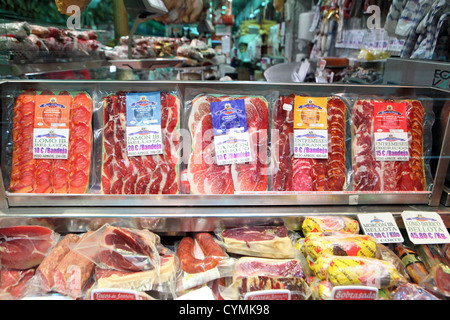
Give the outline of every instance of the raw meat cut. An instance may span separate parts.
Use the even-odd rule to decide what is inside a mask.
[[[272,135],[272,162],[273,164],[270,189],[274,191],[343,191],[346,181],[345,158],[346,116],[346,107],[344,102],[338,97],[332,97],[328,99],[327,108],[328,143],[328,159],[294,158],[293,152],[294,112],[295,94],[285,96],[281,96],[275,101],[272,118],[273,122],[273,129],[278,137]]]
[[[91,153],[91,107],[92,103],[90,97],[85,93],[78,93],[72,101],[69,125],[69,146],[68,159],[33,159],[33,135],[35,111],[35,102],[36,92],[29,90],[20,95],[16,102],[14,107],[13,130],[13,151],[10,190],[16,193],[86,193],[88,188]],[[39,93],[43,95],[54,95],[52,91],[46,90]],[[61,91],[59,95],[71,95],[66,91]]]
[[[180,99],[174,94],[161,92],[161,130],[163,142],[163,154],[153,155],[128,157],[126,135],[126,108],[125,93],[118,93],[104,98],[104,118],[103,141],[102,172],[101,185],[103,194],[179,194],[179,176],[178,172],[179,152],[179,145]]]
[[[424,191],[426,187],[424,175],[423,154],[423,134],[424,110],[420,102],[416,100],[406,100],[396,101],[406,103],[406,112],[409,152],[409,161],[376,161],[374,151],[374,135],[373,131],[374,117],[374,101],[394,101],[392,100],[358,100],[355,104],[352,111],[353,133],[354,137],[352,140],[353,162],[353,186],[355,191]]]
[[[230,253],[270,258],[293,258],[295,254],[292,242],[288,235],[288,229],[284,226],[253,226],[249,227],[242,227],[223,230],[220,235],[224,243],[226,251]]]
[[[193,100],[189,118],[189,128],[191,135],[192,148],[188,168],[188,180],[191,193],[198,194],[232,194],[236,191],[266,191],[268,187],[267,166],[268,127],[269,115],[267,101],[262,97],[240,96],[222,96],[200,95]],[[217,165],[215,160],[213,129],[211,111],[211,102],[226,101],[244,99],[251,150],[254,159],[249,163],[225,165]]]
[[[54,286],[54,276],[55,270],[57,266],[60,262],[71,250],[71,246],[77,243],[80,239],[77,235],[73,234],[67,234],[49,253],[40,264],[36,271],[36,274],[39,280],[41,288],[44,292],[48,292],[52,290]]]
[[[94,262],[73,250],[72,250],[64,256],[64,257],[56,267],[54,274],[54,280],[55,288],[58,293],[72,297],[74,299],[80,297],[94,270],[95,266]],[[80,242],[94,232],[93,231],[89,231],[82,235]]]
[[[99,243],[100,247],[99,258],[100,262],[113,269],[125,271],[140,271],[158,268],[160,264],[159,259],[159,255],[156,246],[160,239],[153,233],[147,230],[131,230],[131,229],[108,226],[103,232]]]
[[[0,228],[0,265],[6,268],[25,270],[36,266],[40,264],[50,250],[56,243],[59,237],[60,236],[52,231],[52,230],[45,227],[37,226],[16,226],[10,227]]]
[[[0,270],[0,300],[19,299],[23,296],[26,290],[28,281],[32,278],[35,272],[35,268],[31,268],[26,270],[16,270],[6,269]]]

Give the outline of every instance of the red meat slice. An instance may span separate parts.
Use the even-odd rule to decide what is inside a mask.
[[[57,239],[57,235],[51,230],[47,228],[39,226],[16,226],[10,227],[0,228],[0,265],[7,268],[23,270],[34,267],[40,264],[54,244]]]

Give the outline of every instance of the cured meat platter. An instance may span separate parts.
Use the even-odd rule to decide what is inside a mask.
[[[97,207],[112,206],[116,207],[253,206],[351,205],[380,204],[392,205],[415,204],[438,205],[444,182],[434,177],[444,176],[448,165],[439,156],[443,150],[432,142],[432,129],[442,102],[449,99],[448,92],[431,88],[390,86],[330,85],[283,83],[175,81],[154,82],[150,81],[64,81],[7,80],[1,83],[1,129],[2,133],[1,176],[0,205],[8,207]],[[36,128],[31,124],[39,122],[32,116],[39,109],[34,98],[39,95],[46,97],[47,115],[56,116],[48,107],[53,98],[66,94],[72,98],[72,114],[68,121],[68,129],[85,116],[91,119],[83,126],[88,132],[70,128],[67,157],[63,159],[36,159]],[[89,112],[74,107],[80,94],[87,98],[81,103],[89,106]],[[160,143],[146,144],[143,138],[151,133]],[[74,139],[81,134],[84,142],[74,147],[70,139]],[[70,173],[72,164],[84,168]],[[156,103],[149,100],[157,92]],[[32,185],[33,180],[47,186]],[[71,190],[71,180],[77,187]]]

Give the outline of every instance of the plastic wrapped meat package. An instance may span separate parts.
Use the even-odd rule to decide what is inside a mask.
[[[47,90],[39,92],[28,90],[21,93],[15,100],[12,110],[8,115],[12,128],[10,128],[12,145],[11,170],[9,185],[9,190],[14,193],[46,193],[79,194],[88,193],[90,186],[92,152],[92,127],[91,123],[92,107],[92,101],[90,95],[85,92],[70,92],[66,91],[54,92]],[[53,144],[59,138],[66,139],[64,144]]]
[[[215,281],[219,281],[232,275],[234,260],[230,258],[217,240],[209,233],[200,232],[195,234],[195,236],[184,236],[176,246],[176,253],[179,263],[180,269],[177,278],[177,294],[182,295],[192,289],[211,284]]]
[[[100,129],[96,132],[96,136],[101,142],[101,170],[101,194],[180,194],[179,176],[180,152],[180,106],[181,102],[176,92],[154,92],[150,93],[124,92],[105,95],[97,117]],[[155,135],[159,138],[155,140],[143,140]]]
[[[233,194],[239,192],[259,192],[268,190],[268,155],[269,108],[267,100],[264,96],[249,95],[223,94],[195,94],[188,91],[185,105],[186,125],[190,133],[191,149],[186,170],[188,190],[184,193],[199,194]]]
[[[354,191],[398,191],[417,192],[431,190],[431,176],[429,164],[431,148],[431,127],[434,121],[434,114],[427,100],[366,98],[368,99],[356,99],[352,108],[352,175]],[[388,142],[393,147],[383,148]]]
[[[348,142],[350,138],[349,129],[349,113],[345,100],[338,96],[324,97],[308,97],[309,102],[303,105],[299,98],[304,96],[293,94],[281,95],[273,102],[271,129],[271,168],[270,191],[346,191],[349,178],[348,165],[349,157]],[[315,129],[325,129],[327,133],[327,157],[310,156],[305,153],[297,155],[294,152],[295,142],[298,137],[307,137],[302,140],[312,140],[312,130],[309,136],[298,133],[297,128],[306,130]],[[324,106],[320,106],[313,99],[325,99]],[[324,113],[324,123],[320,123],[320,112]],[[320,135],[314,133],[315,137]],[[299,144],[304,146],[307,144]]]

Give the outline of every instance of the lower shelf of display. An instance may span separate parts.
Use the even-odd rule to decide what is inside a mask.
[[[49,195],[43,194],[22,194],[6,193],[9,207],[38,206],[125,206],[129,207],[136,206],[253,206],[282,205],[353,205],[376,204],[427,204],[432,192],[425,191],[423,192],[315,192],[282,194],[274,192],[260,193],[255,194],[247,193],[228,195],[193,195],[189,194],[169,195],[104,195],[96,194],[74,195],[53,194]]]

